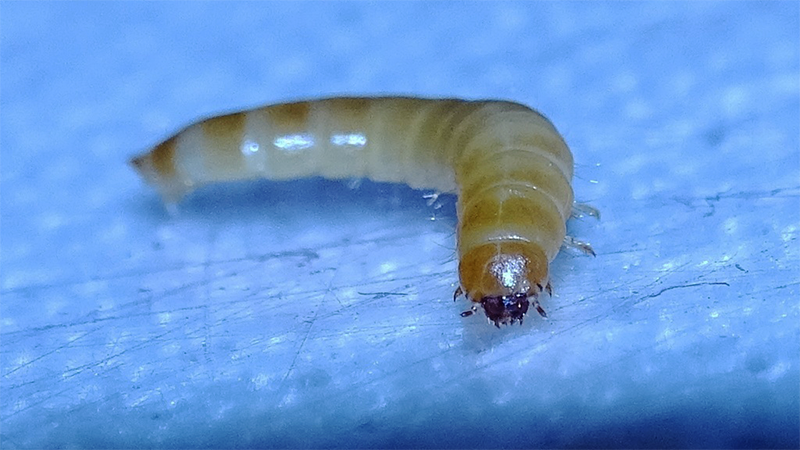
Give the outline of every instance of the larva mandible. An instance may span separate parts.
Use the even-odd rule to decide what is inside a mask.
[[[453,298],[465,294],[474,306],[461,315],[471,315],[479,302],[494,325],[521,323],[531,303],[542,316],[546,316],[537,298],[544,289],[550,292],[549,264],[556,256],[566,236],[566,221],[571,213],[573,201],[573,157],[562,137],[548,119],[529,107],[509,101],[489,100],[428,99],[403,97],[358,98],[350,97],[277,104],[210,118],[194,123],[130,162],[145,180],[156,187],[166,203],[175,203],[198,186],[214,182],[257,178],[290,179],[316,175],[331,179],[364,177],[379,182],[403,182],[413,187],[458,194],[458,246],[460,283]]]

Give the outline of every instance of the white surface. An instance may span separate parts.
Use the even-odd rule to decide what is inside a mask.
[[[0,52],[0,265],[0,445],[3,449],[54,447],[797,447],[800,332],[799,85],[798,4],[794,2],[586,3],[227,3],[1,4]],[[543,300],[551,320],[530,317],[524,325],[496,330],[480,316],[464,319],[457,314],[470,305],[450,301],[456,279],[454,198],[447,197],[431,208],[418,190],[366,182],[356,189],[322,180],[216,186],[197,192],[171,218],[125,163],[127,158],[204,115],[271,102],[321,95],[373,93],[508,98],[539,108],[561,129],[577,158],[576,196],[601,209],[603,219],[570,222],[571,233],[594,244],[596,259],[562,252],[553,267],[555,298]]]

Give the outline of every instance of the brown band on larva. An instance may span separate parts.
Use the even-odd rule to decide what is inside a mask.
[[[334,179],[364,177],[380,182],[404,182],[413,187],[457,193],[460,292],[481,305],[495,325],[520,321],[528,309],[529,297],[540,314],[544,315],[536,296],[549,285],[549,263],[555,258],[566,234],[565,222],[571,213],[573,158],[566,144],[547,117],[519,103],[491,100],[425,99],[406,97],[359,98],[347,97],[278,104],[207,119],[186,129],[131,162],[146,180],[157,187],[166,201],[172,202],[204,183],[250,178],[287,179],[318,175]]]
[[[246,115],[244,112],[238,112],[215,117],[199,123],[209,146],[224,149],[235,149],[239,147],[239,142],[244,131]]]
[[[506,182],[513,182],[533,188],[544,186],[549,187],[541,192],[546,196],[557,206],[563,205],[562,220],[566,221],[570,214],[573,194],[569,181],[561,171],[553,170],[550,166],[550,159],[539,154],[533,154],[526,150],[511,149],[496,154],[488,155],[484,158],[477,158],[463,164],[460,189],[460,196],[469,199],[473,198],[482,190],[501,179]]]
[[[216,152],[206,152],[202,158],[202,164],[207,167],[213,167],[216,174],[213,181],[238,180],[246,169],[244,162],[240,157],[242,140],[245,128],[247,115],[243,112],[239,112],[215,117],[202,121],[199,125],[205,145],[209,148],[217,148]]]
[[[556,239],[563,239],[565,232],[564,220],[560,216],[558,209],[547,199],[530,191],[530,187],[517,187],[507,184],[495,184],[487,189],[460,209],[459,224],[459,250],[462,255],[473,248],[482,245],[487,238],[486,228],[493,230],[490,234],[499,238],[506,235],[508,240],[523,240],[536,244],[549,257],[554,258],[561,244]],[[532,222],[532,217],[537,219]]]
[[[297,102],[293,103],[281,104],[259,108],[258,112],[263,113],[268,116],[268,120],[278,128],[283,129],[300,130],[305,129],[308,122],[309,113],[311,106],[311,102]]]
[[[186,188],[181,181],[177,172],[176,161],[176,147],[177,135],[168,139],[157,145],[148,153],[143,154],[130,160],[130,163],[145,181],[157,188],[165,203],[174,203],[186,194]]]
[[[162,177],[167,178],[176,176],[175,156],[176,146],[176,137],[172,137],[155,147],[155,148],[151,153],[152,168]]]

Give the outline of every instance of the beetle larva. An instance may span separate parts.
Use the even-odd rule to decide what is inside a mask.
[[[272,105],[201,120],[130,161],[143,178],[159,190],[165,202],[174,203],[200,185],[214,182],[255,178],[290,179],[316,175],[331,179],[366,177],[377,182],[404,182],[411,186],[458,194],[458,243],[460,284],[454,297],[463,294],[476,305],[462,315],[470,315],[480,303],[489,319],[496,325],[521,322],[531,303],[542,316],[546,316],[537,299],[543,290],[550,291],[549,264],[555,258],[566,235],[566,221],[570,215],[573,201],[572,187],[573,157],[565,142],[549,120],[528,106],[506,101],[387,97],[379,98],[334,98]]]

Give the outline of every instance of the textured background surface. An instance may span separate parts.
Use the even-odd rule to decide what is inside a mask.
[[[555,3],[249,3],[3,4],[0,8],[0,208],[0,338],[0,444],[4,449],[50,447],[399,447],[652,446],[656,447],[799,446],[800,325],[799,26],[798,2]],[[325,180],[211,186],[190,197],[172,218],[126,165],[126,159],[189,122],[207,114],[307,96],[373,93],[508,98],[540,108],[559,127],[577,156],[576,197],[601,209],[604,218],[572,221],[571,233],[594,244],[596,259],[563,252],[553,265],[555,298],[543,301],[551,320],[532,318],[524,326],[495,330],[481,317],[459,318],[466,304],[450,302],[455,281],[453,197],[428,207],[421,191],[364,181],[358,189]]]

